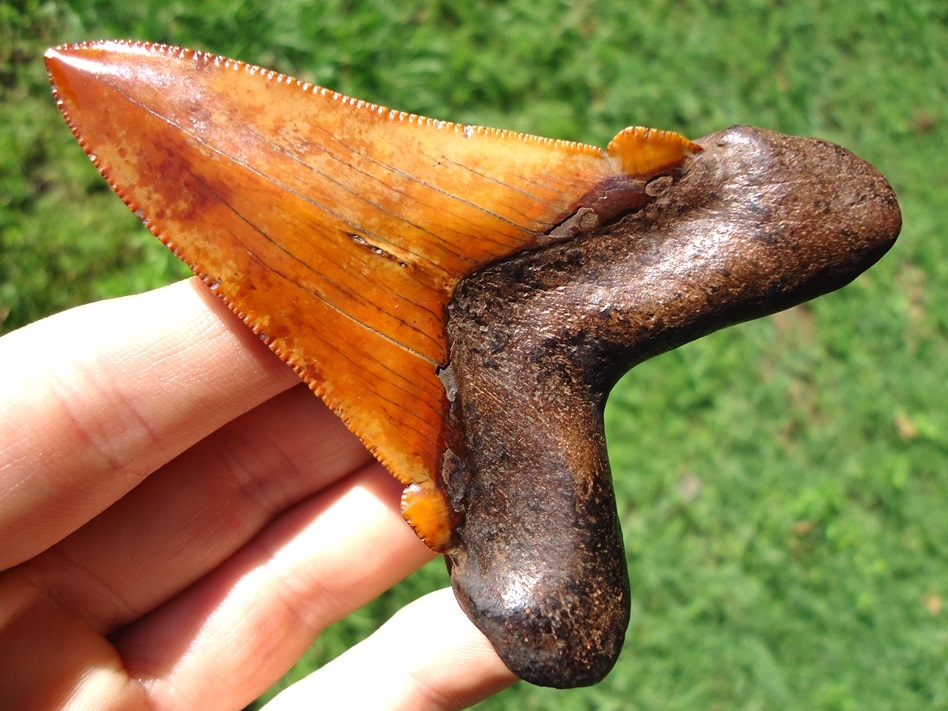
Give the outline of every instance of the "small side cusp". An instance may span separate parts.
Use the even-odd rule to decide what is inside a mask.
[[[647,178],[673,167],[689,156],[701,151],[702,147],[676,132],[640,127],[629,127],[617,134],[609,144],[606,151],[616,170],[623,174]]]
[[[401,499],[401,511],[403,516],[421,540],[435,552],[442,553],[452,544],[456,527],[456,517],[442,489],[432,479],[421,483],[412,483],[404,489]]]

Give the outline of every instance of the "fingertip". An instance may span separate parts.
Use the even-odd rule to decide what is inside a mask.
[[[354,708],[401,709],[416,711],[443,711],[466,708],[495,694],[517,681],[517,677],[505,666],[482,633],[469,621],[457,604],[450,589],[443,589],[429,594],[402,609],[374,634],[327,665],[283,692],[265,707],[266,711],[289,711],[312,707],[315,701],[328,708],[339,706]]]

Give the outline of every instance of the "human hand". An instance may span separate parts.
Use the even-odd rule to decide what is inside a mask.
[[[240,708],[258,696],[297,659],[325,627],[373,598],[433,557],[399,515],[399,485],[305,386],[195,278],[146,294],[79,307],[0,338],[0,707],[6,708]],[[408,606],[372,637],[272,701],[269,710],[321,705],[329,708],[444,709],[468,706],[516,681],[487,642],[460,611],[449,590],[438,591]]]

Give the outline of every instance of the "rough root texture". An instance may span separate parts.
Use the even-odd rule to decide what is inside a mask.
[[[588,214],[575,216],[565,229],[571,237],[483,269],[460,283],[451,306],[449,326],[454,416],[463,444],[445,457],[445,487],[460,522],[448,558],[457,599],[515,673],[536,684],[565,688],[596,683],[610,671],[622,645],[629,618],[630,594],[622,540],[605,447],[601,412],[608,392],[623,372],[645,359],[731,324],[773,313],[845,285],[886,253],[900,230],[901,218],[894,192],[875,168],[838,146],[812,139],[791,137],[749,127],[735,127],[700,140],[705,150],[684,161],[676,175],[645,186],[651,202],[606,224]]]

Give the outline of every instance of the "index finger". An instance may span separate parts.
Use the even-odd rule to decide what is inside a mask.
[[[55,543],[119,499],[152,472],[224,424],[300,381],[196,278],[150,292],[79,307],[27,326],[0,339],[0,370],[7,375],[0,382],[0,503],[0,570],[22,562]]]

